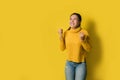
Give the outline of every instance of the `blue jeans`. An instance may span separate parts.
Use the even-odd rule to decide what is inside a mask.
[[[72,62],[67,60],[66,63],[65,68],[65,72],[66,80],[86,80],[87,70],[86,66],[86,62],[76,63],[77,62]]]

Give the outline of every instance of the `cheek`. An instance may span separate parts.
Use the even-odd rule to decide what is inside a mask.
[[[74,22],[77,26],[79,23],[76,19]]]
[[[70,23],[72,23],[72,20],[70,20]]]
[[[69,24],[71,25],[72,23],[70,20]]]

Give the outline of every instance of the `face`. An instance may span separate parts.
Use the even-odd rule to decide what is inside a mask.
[[[70,18],[70,24],[71,28],[75,28],[79,26],[80,22],[77,16],[78,15],[72,15]]]

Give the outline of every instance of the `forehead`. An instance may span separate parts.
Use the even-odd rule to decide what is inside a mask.
[[[69,18],[78,18],[78,16],[77,15],[73,15]]]

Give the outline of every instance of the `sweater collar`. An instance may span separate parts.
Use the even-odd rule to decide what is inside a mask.
[[[74,29],[72,28],[71,27],[70,32],[77,32],[81,30],[83,28],[80,27],[78,27]]]

